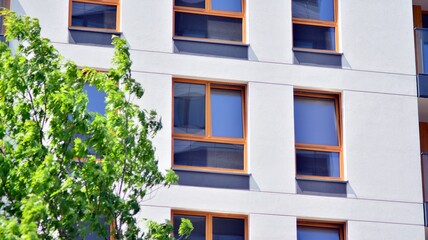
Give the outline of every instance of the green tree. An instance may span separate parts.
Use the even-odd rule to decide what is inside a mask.
[[[130,54],[125,39],[113,38],[115,52],[112,62],[114,67],[107,72],[99,72],[88,68],[80,69],[72,62],[65,60],[51,44],[49,40],[40,36],[41,29],[37,19],[19,16],[12,12],[2,11],[5,16],[6,36],[7,41],[15,40],[17,47],[13,52],[6,43],[0,43],[0,239],[68,239],[83,238],[89,230],[109,239],[105,224],[114,225],[112,233],[115,239],[174,239],[171,235],[172,227],[169,222],[162,224],[148,222],[146,232],[138,227],[137,216],[140,210],[140,202],[146,194],[159,186],[168,186],[177,181],[177,177],[171,169],[165,174],[159,172],[151,139],[161,127],[161,121],[154,111],[142,110],[130,100],[143,97],[144,91],[138,82],[132,78]],[[106,93],[106,115],[87,111],[88,97],[83,89],[86,83]],[[189,220],[184,220],[180,226],[181,239],[187,238],[193,228]]]

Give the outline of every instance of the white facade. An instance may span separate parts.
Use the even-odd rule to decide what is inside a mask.
[[[171,169],[172,107],[172,78],[185,78],[246,84],[248,173],[250,177],[250,190],[239,190],[175,185],[158,191],[144,205],[142,213],[146,217],[156,220],[171,219],[171,209],[248,215],[249,240],[270,239],[296,239],[296,219],[309,219],[345,222],[347,240],[421,240],[425,239],[419,139],[418,99],[416,89],[412,2],[408,0],[362,0],[354,1],[338,0],[338,29],[339,52],[343,54],[341,68],[294,64],[291,0],[246,0],[246,42],[249,46],[249,60],[174,53],[173,28],[173,0],[122,0],[120,30],[129,43],[133,62],[133,76],[142,83],[146,91],[141,103],[142,107],[155,109],[162,118],[164,127],[154,139],[160,169]],[[347,183],[347,197],[338,197],[297,194],[296,177],[293,94],[295,88],[339,92],[341,97],[344,179]],[[49,38],[62,55],[82,66],[104,69],[109,67],[113,51],[111,47],[69,43],[68,15],[69,0],[12,0],[12,9],[22,14],[39,18],[43,36]]]

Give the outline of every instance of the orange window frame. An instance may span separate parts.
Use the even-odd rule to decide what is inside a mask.
[[[339,41],[338,24],[338,0],[331,0],[333,1],[334,9],[334,21],[319,20],[303,18],[297,18],[293,17],[292,19],[293,27],[294,29],[294,24],[323,27],[333,27],[335,30],[335,50],[324,50],[320,49],[304,48],[294,48],[297,49],[306,50],[310,51],[321,52],[339,52],[339,46],[338,39]],[[294,43],[293,41],[293,45],[294,47]]]
[[[3,4],[4,5],[0,6],[0,10],[2,10],[2,8],[9,9],[10,9],[10,0],[3,0]],[[5,27],[6,26],[2,25],[0,27],[1,32],[0,30],[0,35],[4,35],[5,33]],[[0,17],[4,22],[4,16],[0,16]]]
[[[306,97],[322,99],[333,99],[335,102],[336,122],[337,128],[338,146],[323,145],[315,144],[299,143],[295,142],[295,150],[307,150],[311,151],[332,152],[339,153],[340,174],[340,178],[332,177],[321,176],[305,175],[297,174],[297,166],[296,169],[296,176],[300,178],[324,179],[327,180],[344,180],[344,165],[343,161],[342,140],[342,121],[340,108],[341,106],[341,95],[338,93],[323,92],[319,92],[303,90],[295,90],[294,97]],[[295,159],[295,160],[297,164],[297,159]]]
[[[205,8],[197,8],[181,6],[175,6],[175,0],[174,0],[173,14],[174,12],[173,25],[173,34],[174,38],[182,39],[205,40],[218,42],[235,43],[246,43],[246,18],[245,14],[246,10],[245,0],[241,0],[242,10],[241,12],[237,12],[217,10],[213,10],[211,6],[211,0],[205,0]],[[242,19],[242,38],[241,42],[238,42],[225,40],[206,38],[189,37],[177,36],[175,34],[175,12],[186,13],[203,15],[214,16],[232,18]]]
[[[234,84],[218,82],[213,82],[196,80],[186,79],[173,79],[172,96],[172,160],[171,164],[173,168],[189,169],[198,170],[203,170],[219,172],[246,173],[247,171],[247,147],[246,140],[247,136],[246,131],[246,109],[245,98],[246,86],[241,84]],[[244,150],[244,169],[240,170],[223,168],[205,167],[178,165],[174,164],[174,140],[184,140],[204,142],[232,144],[243,145]],[[205,135],[178,133],[174,132],[174,83],[189,83],[205,85]],[[241,91],[242,105],[242,116],[243,138],[220,137],[212,136],[211,117],[211,108],[210,93],[212,88],[217,89],[225,89]]]
[[[206,240],[212,240],[213,232],[213,217],[227,218],[234,219],[240,219],[244,220],[244,235],[245,235],[244,239],[247,240],[249,239],[248,230],[248,216],[246,215],[234,214],[220,213],[204,212],[195,211],[179,210],[172,210],[171,213],[171,223],[174,224],[173,219],[174,221],[174,215],[183,215],[194,216],[205,217],[206,221],[205,224],[206,233],[205,231],[206,236]]]
[[[333,229],[337,229],[339,230],[340,238],[338,239],[343,240],[345,240],[346,232],[346,223],[340,222],[325,221],[311,220],[302,220],[298,219],[297,222],[297,227],[302,226],[309,227],[324,228]]]
[[[93,30],[103,32],[119,32],[120,30],[120,1],[122,0],[69,0],[69,27],[70,29],[83,30]],[[114,29],[98,28],[75,26],[72,25],[72,4],[73,2],[77,2],[95,4],[103,5],[116,6],[116,28]]]

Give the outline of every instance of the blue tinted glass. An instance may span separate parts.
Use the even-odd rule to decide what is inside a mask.
[[[292,12],[294,18],[302,18],[319,20],[334,21],[334,0],[292,0]]]
[[[422,61],[421,61],[423,65],[423,73],[428,73],[428,29],[419,30],[419,31],[422,37],[421,41],[422,47]]]
[[[183,140],[174,140],[174,164],[179,165],[204,167],[223,168],[243,170],[244,168],[244,162],[243,145],[229,144],[218,143],[202,142],[191,141]]]
[[[213,217],[213,240],[244,240],[245,238],[245,223],[244,219],[237,219],[227,218]]]
[[[105,111],[106,105],[105,101],[106,97],[106,93],[98,90],[97,91],[96,87],[87,84],[84,86],[84,90],[87,93],[89,102],[88,101],[87,109],[92,112],[96,112],[102,115],[105,115]]]
[[[293,43],[295,48],[307,48],[312,49],[331,50],[335,50],[335,27],[325,27],[305,25],[297,24],[293,24]]]
[[[79,2],[72,2],[72,26],[88,27],[95,28],[116,29],[116,15],[117,7],[108,5],[87,3]]]
[[[174,132],[178,133],[182,133],[195,134],[205,135],[205,85],[200,84],[180,83],[174,83]]]
[[[314,144],[338,146],[338,131],[336,111],[335,100],[333,99],[313,98],[309,97],[295,96],[294,106],[295,138],[296,143]]]
[[[212,135],[215,136],[227,137],[242,138],[243,136],[242,102],[242,98],[241,91],[234,90],[216,89],[211,89],[211,95]]]
[[[299,175],[324,176],[331,177],[340,177],[340,166],[339,153],[335,152],[307,151],[309,150],[296,150],[296,173]]]
[[[199,8],[205,8],[205,0],[175,0],[175,5],[178,6],[190,7]]]
[[[212,0],[211,3],[212,6],[211,6],[213,10],[231,11],[236,12],[242,12],[242,0]]]
[[[324,228],[318,227],[302,226],[298,226],[297,229],[297,240],[340,240],[340,230],[336,228]]]
[[[238,18],[233,18],[214,16],[203,15],[186,13],[176,12],[175,15],[175,35],[185,37],[204,38],[213,39],[235,41],[242,42],[242,19]]]
[[[201,216],[197,216],[183,215],[174,214],[173,218],[174,228],[174,237],[179,240],[178,235],[179,237],[178,232],[182,217],[190,220],[194,228],[189,238],[186,239],[191,240],[205,240],[206,238],[206,221],[205,217]]]

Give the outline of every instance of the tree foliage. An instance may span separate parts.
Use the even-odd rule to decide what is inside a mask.
[[[52,45],[49,40],[40,36],[41,29],[37,19],[19,16],[12,12],[2,11],[6,16],[6,41],[16,41],[18,47],[12,51],[5,42],[0,44],[0,239],[72,239],[85,236],[88,231],[94,231],[109,240],[105,224],[113,225],[112,232],[115,239],[174,239],[171,235],[172,228],[170,224],[148,223],[148,229],[144,234],[138,223],[137,215],[140,211],[140,201],[157,186],[168,186],[177,181],[177,176],[170,170],[165,174],[159,171],[151,139],[162,126],[159,118],[154,111],[142,110],[130,100],[143,97],[144,91],[138,82],[132,78],[130,54],[126,41],[120,38],[113,38],[115,52],[112,62],[114,67],[107,72],[101,72],[88,68],[81,69],[72,62],[65,60]],[[87,110],[88,97],[84,89],[86,83],[106,93],[106,115],[101,115]],[[181,238],[186,238],[193,228],[190,222],[184,220],[180,228]]]

